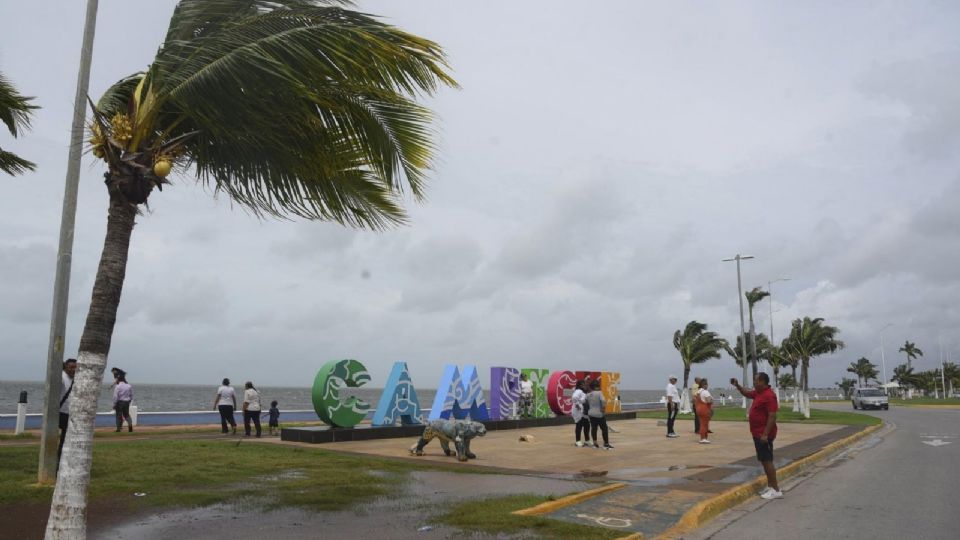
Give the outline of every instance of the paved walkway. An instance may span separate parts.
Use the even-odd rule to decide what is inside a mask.
[[[463,466],[500,470],[535,476],[624,482],[628,487],[546,514],[555,519],[607,527],[651,537],[668,529],[692,506],[728,489],[752,480],[761,474],[746,422],[714,422],[710,445],[700,445],[692,430],[692,420],[678,420],[679,439],[667,439],[661,420],[637,419],[610,423],[620,433],[611,433],[611,442],[616,448],[608,451],[573,446],[573,426],[544,427],[513,431],[495,431],[473,441],[472,450],[479,456]],[[775,451],[777,467],[782,467],[860,430],[862,426],[781,423]],[[454,458],[445,456],[436,440],[426,447],[427,455],[420,457],[410,456],[408,448],[417,441],[413,438],[333,443],[320,445],[323,449],[427,462],[455,463]],[[533,435],[533,442],[520,442],[520,435]],[[267,443],[302,445],[271,440]]]

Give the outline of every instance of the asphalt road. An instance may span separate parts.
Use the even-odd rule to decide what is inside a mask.
[[[848,538],[876,540],[887,539],[960,539],[960,410],[942,410],[894,407],[887,411],[868,412],[884,419],[888,426],[809,475],[787,483],[784,499],[766,502],[758,498],[726,513],[696,532],[683,537],[692,540],[738,540],[753,538],[793,540]],[[789,423],[780,428],[789,430]]]

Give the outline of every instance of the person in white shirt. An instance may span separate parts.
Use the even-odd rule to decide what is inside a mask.
[[[669,381],[666,387],[666,396],[668,417],[667,420],[667,438],[673,438],[679,437],[674,430],[674,425],[679,409],[680,396],[676,386],[677,378],[675,375],[670,375],[668,379]]]
[[[60,394],[59,423],[60,432],[60,437],[58,449],[58,467],[67,430],[69,423],[69,413],[71,401],[71,397],[77,365],[77,359],[70,358],[63,363],[62,384]]]
[[[133,432],[132,420],[129,411],[133,396],[132,388],[125,378],[126,373],[122,370],[114,371],[115,383],[113,394],[113,409],[115,410],[116,422],[116,432],[121,432],[124,420],[126,420],[129,432]]]
[[[572,404],[571,414],[575,422],[575,444],[577,447],[592,446],[590,432],[590,422],[584,411],[587,396],[583,380],[577,380],[575,389],[571,396]],[[581,433],[583,434],[584,442],[581,442]]]
[[[236,422],[234,418],[234,413],[236,406],[236,396],[235,391],[230,385],[230,379],[224,378],[220,387],[218,388],[214,403],[214,409],[219,411],[221,417],[222,433],[228,433],[228,423],[232,428],[233,434],[236,434]]]
[[[251,419],[255,427],[257,439],[261,437],[261,424],[260,420],[261,414],[261,400],[259,392],[255,388],[251,381],[247,381],[245,384],[244,398],[242,406],[244,421],[245,436],[249,437],[251,434]]]
[[[521,412],[521,417],[533,417],[533,396],[534,392],[532,383],[529,379],[527,374],[523,373],[520,378],[520,390]]]

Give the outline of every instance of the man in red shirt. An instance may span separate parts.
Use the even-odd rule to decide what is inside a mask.
[[[775,468],[773,462],[773,442],[777,434],[776,416],[778,408],[778,402],[775,394],[769,386],[769,376],[763,372],[756,374],[753,390],[743,389],[735,377],[729,381],[743,396],[754,400],[749,412],[749,426],[755,444],[756,454],[767,476],[768,486],[760,495],[765,499],[778,499],[784,497],[778,486]]]

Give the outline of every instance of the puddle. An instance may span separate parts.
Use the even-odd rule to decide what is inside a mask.
[[[452,501],[528,493],[559,496],[596,487],[597,483],[519,475],[468,474],[433,471],[410,472],[401,492],[396,495],[371,500],[351,510],[335,512],[316,512],[299,508],[283,508],[265,512],[266,499],[245,499],[229,504],[221,504],[200,508],[176,509],[148,512],[116,524],[89,531],[89,538],[105,540],[134,539],[157,540],[180,537],[195,540],[221,540],[225,535],[234,540],[260,540],[265,537],[301,540],[320,538],[383,538],[387,530],[390,538],[412,539],[465,537],[464,533],[452,528],[430,523],[430,518]],[[302,471],[291,470],[272,475],[270,479],[297,478]],[[369,471],[372,475],[383,476],[392,474],[382,471]],[[418,529],[429,525],[433,529],[422,531]],[[483,535],[472,535],[478,538],[488,538]]]
[[[301,470],[285,470],[277,474],[255,477],[253,480],[271,482],[275,482],[285,480],[294,480],[308,478],[305,472]]]

